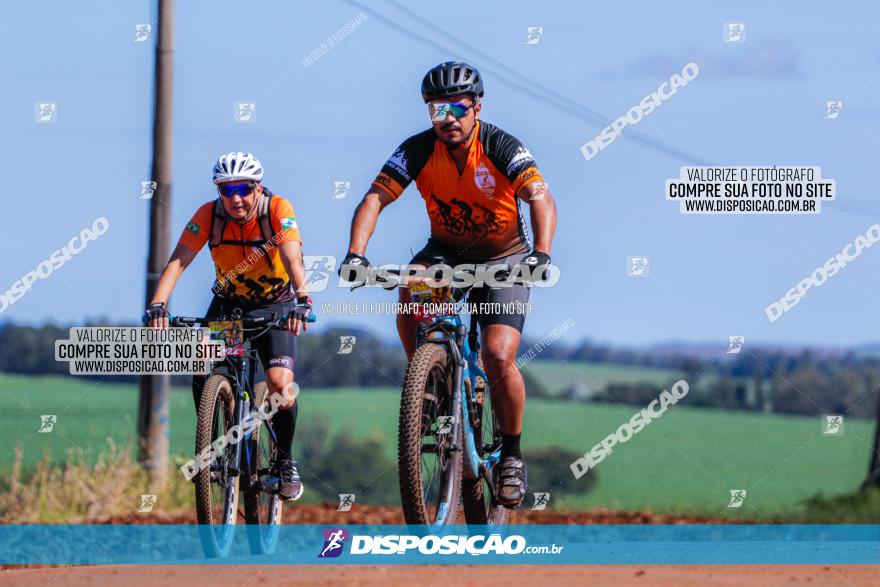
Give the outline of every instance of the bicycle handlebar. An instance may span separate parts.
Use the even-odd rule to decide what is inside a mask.
[[[269,316],[256,317],[232,314],[227,314],[211,317],[173,316],[169,314],[169,325],[177,327],[184,327],[216,321],[241,321],[244,328],[273,327],[277,327],[284,330],[282,323],[286,321],[286,314],[279,315],[275,312],[271,312]],[[306,322],[311,323],[316,322],[317,316],[313,312],[307,318]],[[142,317],[142,322],[147,323],[149,319],[146,313]],[[304,307],[304,305],[294,304],[293,307]]]

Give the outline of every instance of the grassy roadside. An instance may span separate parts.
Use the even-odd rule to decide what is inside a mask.
[[[55,523],[79,519],[92,519],[115,515],[136,515],[141,505],[141,495],[154,493],[150,488],[146,473],[133,459],[131,447],[121,447],[108,438],[106,446],[94,461],[88,460],[82,449],[69,448],[64,463],[53,462],[46,453],[29,476],[22,473],[23,450],[16,447],[12,470],[8,475],[0,480],[0,519],[5,523]],[[162,509],[171,510],[194,507],[192,485],[181,476],[172,474],[166,487],[162,492]]]
[[[577,510],[599,508],[765,519],[781,515],[801,515],[809,511],[807,500],[822,494],[824,500],[842,499],[856,489],[864,476],[873,430],[872,422],[847,419],[843,437],[821,436],[819,419],[689,408],[685,400],[610,454],[597,468],[598,481],[591,487],[577,481],[570,492],[560,494],[557,476],[530,475],[530,491],[550,491],[554,508]],[[35,475],[56,484],[62,476],[52,478],[46,467],[65,466],[68,461],[99,469],[91,477],[142,488],[145,482],[135,471],[115,476],[97,466],[102,462],[131,460],[137,399],[135,386],[94,384],[69,378],[0,377],[0,487],[9,488],[15,470],[21,488]],[[360,454],[357,449],[367,447],[366,458],[351,459],[352,467],[363,464],[364,474],[380,478],[375,490],[387,496],[386,503],[396,503],[396,432],[399,391],[392,389],[343,389],[321,390],[306,388],[302,394],[295,452],[300,459],[311,444],[316,436],[347,436],[345,442],[332,442],[321,450]],[[523,446],[525,452],[559,447],[577,455],[589,450],[637,411],[636,407],[548,400],[528,401]],[[190,390],[176,388],[171,395],[171,453],[182,458],[192,452],[194,418]],[[52,434],[37,433],[41,414],[56,414],[59,418]],[[727,508],[731,489],[747,489],[748,495],[741,508]],[[319,459],[305,460],[304,465],[318,475],[311,483],[327,483]],[[334,490],[348,489],[345,478],[327,482]],[[832,511],[838,505],[817,501],[811,507]],[[191,487],[185,483],[179,503],[190,499]],[[85,484],[84,495],[102,490]],[[857,505],[842,501],[843,512]],[[173,489],[168,502],[178,501]],[[16,450],[23,450],[16,465]]]
[[[81,451],[71,449],[65,462],[53,463],[47,455],[38,463],[32,475],[26,479],[21,472],[22,453],[17,451],[12,472],[0,482],[0,523],[84,523],[114,519],[114,523],[140,523],[145,516],[160,523],[179,523],[180,514],[191,515],[195,508],[193,486],[172,468],[165,488],[160,491],[152,490],[143,469],[131,458],[131,447],[119,447],[111,440],[95,463],[85,462]],[[793,523],[808,524],[875,523],[880,517],[880,491],[876,488],[863,494],[850,494],[833,497],[814,496],[788,511],[760,517],[744,516],[744,521],[756,521],[760,523]],[[614,513],[606,508],[568,508],[554,503],[547,512],[575,513],[594,512],[601,518]],[[142,496],[155,493],[157,499],[146,515],[140,512]],[[680,514],[687,517],[700,516],[718,521],[719,514],[707,511],[691,511]],[[300,504],[320,502],[312,491]],[[545,523],[538,518],[534,523]],[[650,518],[650,510],[644,513]]]

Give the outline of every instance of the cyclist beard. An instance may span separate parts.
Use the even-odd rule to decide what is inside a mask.
[[[454,151],[455,149],[462,148],[469,144],[471,138],[477,126],[475,122],[471,130],[464,138],[457,142],[450,142],[444,141],[446,147],[448,151]]]

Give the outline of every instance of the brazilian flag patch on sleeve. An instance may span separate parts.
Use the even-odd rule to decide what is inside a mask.
[[[187,224],[186,229],[187,230],[193,234],[197,234],[200,232],[201,228],[199,225],[194,222],[189,222],[191,223]]]
[[[282,229],[286,229],[297,228],[297,223],[295,217],[290,217],[286,218],[282,218],[280,222]]]

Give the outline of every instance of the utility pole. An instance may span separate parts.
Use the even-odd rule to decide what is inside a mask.
[[[158,0],[157,38],[155,60],[155,84],[153,135],[153,150],[151,180],[157,183],[150,205],[149,246],[146,286],[146,304],[150,302],[157,285],[160,273],[168,258],[170,245],[171,178],[172,160],[172,100],[174,29],[175,0]],[[167,482],[169,443],[169,401],[170,375],[141,376],[139,383],[140,396],[138,417],[139,459],[147,471],[152,487],[161,488]]]

